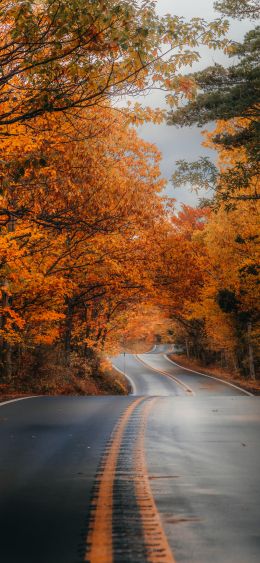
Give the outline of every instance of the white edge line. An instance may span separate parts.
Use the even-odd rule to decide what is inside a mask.
[[[138,354],[135,354],[136,359],[140,362],[144,364],[148,368],[160,374],[168,377],[174,381],[181,387],[186,389],[186,392],[188,392],[194,396],[197,394],[186,384],[180,380],[172,374],[168,373],[165,371],[153,367],[147,363],[141,358],[140,358]]]
[[[154,345],[152,349],[142,354],[149,354],[155,351],[156,351],[157,347],[161,345],[159,344],[155,344],[157,345]],[[170,344],[166,346],[172,347],[172,350],[168,350],[167,354],[168,353],[173,353],[173,344]],[[157,352],[160,354],[163,352]]]
[[[216,380],[224,384],[235,388],[249,396],[250,396],[254,397],[253,393],[251,393],[238,386],[234,384],[221,379],[217,377],[200,372],[196,371],[197,370],[187,368],[175,362],[165,354],[164,357],[166,359],[173,364],[187,371],[193,372],[203,376],[209,378]]]
[[[130,383],[132,392],[131,391],[130,395],[137,395],[137,392],[135,384],[128,375],[121,370],[112,363],[113,368],[124,376],[128,381]]]
[[[154,352],[152,351],[156,351],[155,350],[157,346],[158,345],[154,345],[151,350],[150,349],[147,353],[146,351],[147,354]]]
[[[28,399],[37,398],[35,397],[39,397],[42,395],[33,395],[35,396],[22,397],[14,399],[8,400],[9,401],[0,402],[0,407],[10,403],[16,402]]]

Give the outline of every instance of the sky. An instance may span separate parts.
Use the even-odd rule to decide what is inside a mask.
[[[162,159],[161,168],[163,177],[168,180],[166,191],[167,195],[176,199],[178,208],[183,203],[195,206],[198,200],[198,196],[190,191],[188,187],[183,187],[175,190],[169,181],[177,159],[196,160],[200,155],[209,156],[213,161],[217,153],[201,146],[202,137],[201,133],[202,129],[195,127],[178,128],[164,124],[158,125],[146,124],[138,128],[139,135],[146,140],[157,145],[162,154]],[[210,20],[214,19],[222,16],[213,9],[213,0],[157,0],[157,12],[161,15],[168,13],[183,16],[188,19],[195,16]],[[228,58],[220,51],[214,51],[203,47],[200,52],[201,56],[200,62],[195,64],[192,70],[197,70],[204,68],[215,63],[220,63],[226,65],[230,64]],[[230,26],[229,37],[237,41],[242,41],[246,32],[253,27],[252,22],[246,21],[230,20]],[[162,93],[153,91],[150,95],[138,100],[154,107],[162,107],[164,104]],[[214,124],[209,124],[204,128],[209,130],[213,128]],[[200,196],[205,195],[202,191]],[[189,73],[192,69],[188,69]]]

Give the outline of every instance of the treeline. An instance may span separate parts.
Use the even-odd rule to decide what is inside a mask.
[[[178,98],[185,94],[186,88],[179,69],[198,58],[196,50],[199,42],[219,46],[226,24],[219,21],[208,24],[198,19],[188,22],[176,17],[157,17],[153,1],[147,0],[139,4],[127,1],[47,0],[3,0],[0,7],[0,84],[1,184],[0,207],[0,278],[1,292],[0,315],[0,365],[2,382],[11,382],[29,373],[39,379],[42,372],[51,374],[61,364],[65,375],[76,369],[84,377],[90,370],[97,374],[100,367],[100,350],[112,350],[131,333],[136,333],[136,320],[150,313],[150,325],[161,325],[157,301],[158,289],[155,282],[155,265],[161,250],[153,241],[168,220],[165,206],[159,194],[163,184],[158,166],[159,156],[155,148],[139,139],[129,123],[162,118],[162,110],[152,111],[137,104],[123,108],[116,103],[123,95],[134,96],[153,87],[167,88]],[[140,320],[139,336],[145,336],[153,329],[143,328]]]
[[[163,204],[157,193],[162,187],[155,149],[138,139],[134,130],[128,128],[120,115],[108,108],[98,108],[88,112],[84,125],[84,139],[75,141],[77,122],[75,115],[72,126],[64,117],[50,116],[37,122],[37,130],[31,123],[29,128],[19,124],[12,127],[12,139],[8,136],[2,140],[1,149],[2,167],[7,188],[3,197],[1,249],[2,271],[2,308],[1,323],[3,368],[7,378],[13,377],[14,369],[20,370],[25,355],[20,351],[31,351],[37,345],[36,356],[39,355],[39,345],[52,345],[59,341],[63,350],[64,364],[69,364],[72,350],[80,348],[86,357],[92,357],[92,348],[103,348],[111,333],[118,332],[124,321],[122,316],[131,307],[144,300],[149,291],[151,274],[148,270],[148,255],[156,226],[164,217]],[[82,128],[82,115],[78,126]]]
[[[227,176],[235,169],[243,173],[250,159],[255,163],[255,154],[246,147],[223,146],[222,138],[238,132],[253,131],[251,117],[219,123],[216,135],[221,135],[219,172],[211,167],[216,198],[200,209],[184,208],[177,217],[171,203],[163,199],[160,192],[164,186],[159,167],[160,156],[156,148],[140,139],[132,125],[147,119],[162,119],[162,112],[143,108],[139,105],[123,107],[115,102],[123,95],[135,95],[153,87],[167,89],[170,105],[195,95],[194,77],[180,74],[180,68],[196,60],[199,42],[214,47],[227,44],[221,37],[228,24],[220,20],[207,24],[198,18],[185,23],[181,17],[157,17],[153,2],[98,1],[32,0],[13,2],[7,0],[1,3],[0,61],[2,72],[0,79],[0,157],[1,179],[0,210],[0,367],[2,384],[9,385],[29,377],[32,389],[34,380],[45,378],[48,390],[57,369],[64,380],[72,374],[84,380],[91,373],[98,377],[102,371],[102,351],[109,353],[136,340],[174,337],[185,343],[189,354],[224,354],[225,360],[253,376],[256,330],[255,305],[256,296],[255,251],[256,238],[255,183],[254,166],[250,168],[248,184],[239,185],[239,193],[232,187],[235,206],[226,198]],[[189,166],[182,163],[175,175],[175,182],[181,182]]]
[[[215,362],[245,376],[255,378],[259,367],[259,206],[259,88],[260,84],[259,51],[260,28],[257,27],[246,34],[243,44],[233,43],[228,50],[231,58],[235,57],[235,63],[226,68],[216,65],[188,77],[200,85],[200,91],[186,106],[168,114],[168,123],[179,126],[196,124],[202,126],[211,121],[217,121],[215,131],[205,134],[204,144],[218,151],[217,166],[203,156],[196,162],[178,161],[172,179],[173,185],[178,186],[188,182],[195,188],[205,188],[209,195],[200,203],[203,225],[200,218],[191,227],[191,245],[202,265],[202,277],[200,297],[194,301],[188,301],[186,311],[177,329],[178,339],[188,356],[195,357],[206,363]],[[216,7],[229,16],[241,18],[249,16],[252,20],[259,18],[259,3],[251,1],[238,2],[231,0],[227,2],[217,2]],[[195,212],[186,210],[186,215],[191,214],[190,225]]]

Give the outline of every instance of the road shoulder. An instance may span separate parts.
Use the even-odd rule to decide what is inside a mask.
[[[205,366],[197,360],[192,359],[188,359],[185,355],[176,354],[167,354],[168,359],[172,360],[182,367],[203,373],[210,376],[215,377],[224,382],[230,383],[243,389],[254,395],[259,396],[260,394],[260,381],[255,381],[243,378],[243,377],[232,374],[216,366]]]

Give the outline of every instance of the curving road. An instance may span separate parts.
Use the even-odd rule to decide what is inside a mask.
[[[168,349],[162,346],[149,353],[136,357],[128,355],[112,359],[116,368],[126,373],[131,381],[133,394],[127,397],[38,397],[0,404],[0,563],[79,563],[85,561],[93,563],[173,563],[257,563],[260,559],[259,516],[259,444],[260,412],[259,399],[217,380],[184,369],[172,363],[164,356]]]
[[[132,393],[135,395],[177,395],[222,396],[251,395],[250,393],[233,385],[220,380],[214,377],[197,372],[183,367],[174,362],[167,357],[167,354],[173,347],[165,345],[154,346],[154,349],[150,353],[134,355],[128,354],[122,354],[113,360],[114,367],[126,375],[130,382],[132,387]]]

